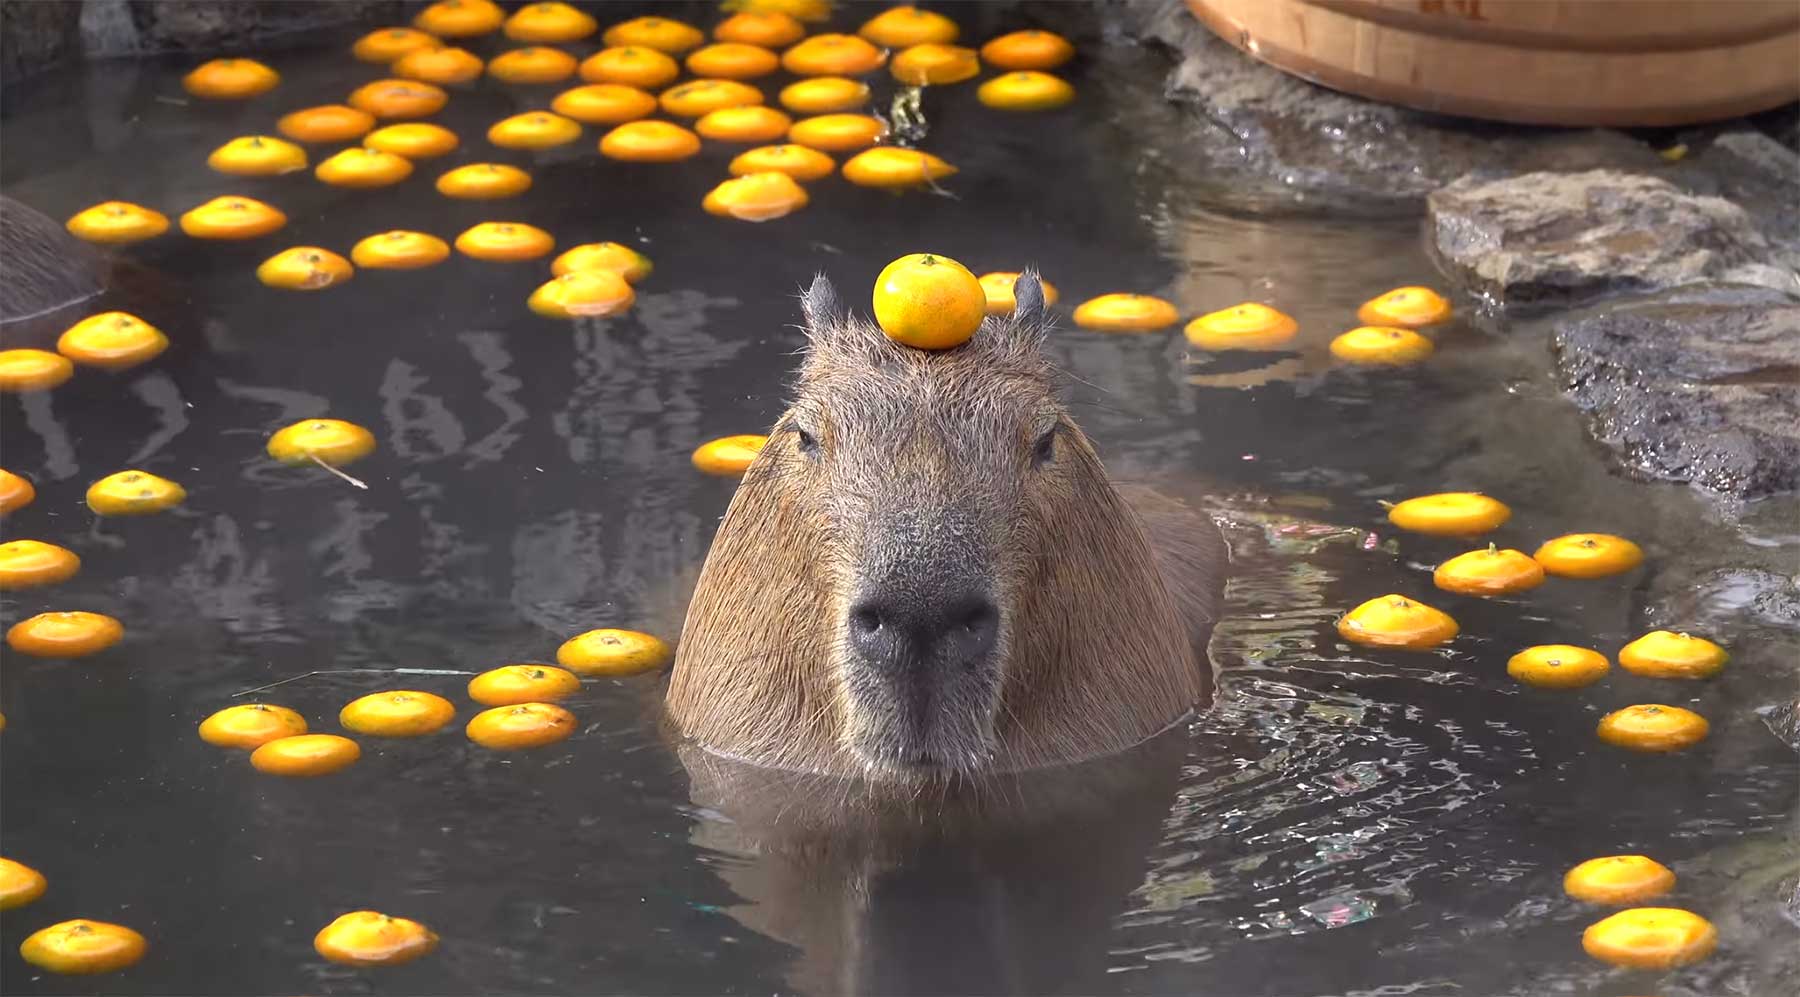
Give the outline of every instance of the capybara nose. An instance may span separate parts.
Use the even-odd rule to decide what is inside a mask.
[[[884,668],[909,668],[941,663],[950,667],[972,665],[989,655],[998,636],[999,611],[985,591],[966,589],[935,597],[903,597],[877,592],[858,600],[850,609],[848,620],[849,639],[859,656],[869,664]]]

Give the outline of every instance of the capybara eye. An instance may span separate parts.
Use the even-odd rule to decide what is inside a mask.
[[[1053,460],[1055,455],[1055,439],[1058,431],[1054,427],[1040,436],[1034,446],[1032,458],[1034,466],[1041,466]]]
[[[818,451],[818,443],[814,436],[799,426],[794,426],[793,431],[796,437],[796,446],[801,453],[808,456],[815,456]]]

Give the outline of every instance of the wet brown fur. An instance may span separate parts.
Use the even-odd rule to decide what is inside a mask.
[[[1109,480],[1093,447],[1054,398],[1053,372],[1040,351],[1048,321],[1022,303],[1022,315],[988,320],[969,344],[932,353],[893,344],[869,323],[829,313],[808,295],[809,347],[796,399],[734,494],[701,573],[687,614],[666,702],[678,731],[711,751],[778,768],[841,775],[870,774],[850,746],[852,728],[862,721],[835,662],[844,611],[844,551],[879,550],[878,539],[836,536],[824,502],[864,502],[872,517],[923,495],[925,506],[953,511],[993,493],[1012,503],[996,540],[1006,621],[992,753],[969,770],[1022,770],[1115,753],[1143,741],[1211,698],[1212,679],[1205,653],[1225,574],[1226,551],[1216,525],[1184,504],[1146,489],[1119,489]],[[792,430],[801,418],[825,424],[826,443],[881,469],[863,496],[823,495]],[[1030,466],[1033,412],[1059,425],[1054,461],[1037,471]],[[941,430],[973,456],[946,457],[927,443]],[[952,479],[954,469],[980,471],[974,484]],[[892,424],[910,421],[907,435],[896,435]]]

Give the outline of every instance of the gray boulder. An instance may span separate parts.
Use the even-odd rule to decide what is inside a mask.
[[[1706,281],[1752,284],[1800,295],[1800,276],[1786,266],[1743,209],[1723,198],[1688,195],[1665,180],[1638,174],[1598,170],[1575,173],[1532,173],[1495,180],[1467,177],[1429,195],[1428,202],[1431,243],[1443,267],[1473,291],[1500,305],[1560,306],[1607,294],[1661,290]]]
[[[1552,328],[1562,389],[1591,420],[1591,431],[1624,465],[1647,478],[1687,482],[1721,495],[1750,498],[1800,489],[1800,301],[1765,289],[1717,286],[1663,296],[1562,319]],[[1721,240],[1716,250],[1695,248],[1692,255],[1736,257],[1737,245]],[[1654,221],[1645,220],[1637,234],[1641,245],[1655,244],[1661,237]],[[1708,265],[1698,261],[1690,266],[1703,273]]]
[[[1206,29],[1179,0],[1111,0],[1101,10],[1121,34],[1170,49],[1176,63],[1166,82],[1166,96],[1190,110],[1196,140],[1182,154],[1198,158],[1189,171],[1214,183],[1240,201],[1319,205],[1337,210],[1392,211],[1396,206],[1413,207],[1422,196],[1476,170],[1498,175],[1537,170],[1652,169],[1661,162],[1648,146],[1618,132],[1600,129],[1552,129],[1481,123],[1381,104],[1308,83],[1244,55]]]

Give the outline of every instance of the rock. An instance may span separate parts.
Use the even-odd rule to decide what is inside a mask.
[[[45,69],[80,52],[79,20],[82,6],[76,3],[12,3],[0,3],[0,78],[9,84]]]
[[[1715,493],[1746,499],[1800,489],[1800,301],[1763,289],[1716,286],[1599,310],[1557,322],[1552,334],[1563,390],[1591,420],[1591,431],[1624,465],[1649,479],[1688,482]],[[1638,242],[1657,242],[1661,225],[1680,226],[1682,222],[1666,215],[1638,220]],[[1729,244],[1719,250],[1692,248],[1690,256],[1737,258]],[[1634,233],[1620,229],[1617,239],[1631,238]]]
[[[1800,187],[1800,153],[1740,120],[1708,138],[1697,139],[1700,149],[1669,169],[1669,179],[1691,193],[1724,197],[1749,209],[1752,222],[1776,250],[1781,264],[1789,269],[1800,269],[1800,200],[1793,195]]]
[[[1796,752],[1800,752],[1800,698],[1793,701],[1765,708],[1758,711],[1764,722],[1775,736]],[[1796,892],[1796,897],[1800,899],[1800,892]]]
[[[1191,173],[1214,182],[1241,201],[1302,204],[1322,201],[1336,210],[1391,211],[1398,205],[1410,208],[1431,191],[1473,171],[1501,175],[1534,170],[1653,169],[1661,162],[1647,145],[1616,131],[1533,128],[1456,119],[1365,100],[1308,83],[1244,55],[1206,29],[1179,0],[1115,0],[1102,8],[1123,35],[1171,48],[1178,63],[1166,81],[1166,96],[1190,108],[1197,139]]]
[[[1501,305],[1562,305],[1606,294],[1667,289],[1710,280],[1758,285],[1800,295],[1800,276],[1785,266],[1743,209],[1721,198],[1687,195],[1665,180],[1639,174],[1595,170],[1578,173],[1530,173],[1498,180],[1469,176],[1431,194],[1428,200],[1430,238],[1441,265],[1472,290]]]
[[[227,54],[264,46],[285,36],[326,28],[356,24],[376,25],[405,23],[404,12],[398,0],[89,0],[90,11],[83,18],[85,46],[90,57],[169,51]]]

